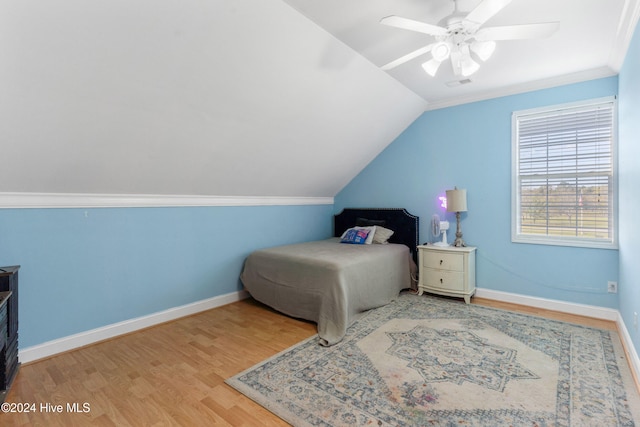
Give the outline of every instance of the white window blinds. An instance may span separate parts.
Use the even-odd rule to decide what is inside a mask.
[[[585,104],[514,113],[514,136],[515,196],[514,241],[520,241],[587,246],[610,246],[614,244],[614,181],[615,99],[609,99]]]

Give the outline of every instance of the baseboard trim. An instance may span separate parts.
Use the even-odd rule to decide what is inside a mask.
[[[635,383],[637,389],[640,393],[640,359],[636,351],[629,333],[620,313],[619,313],[617,325],[621,340],[626,353]]]
[[[618,310],[607,308],[580,304],[510,293],[486,289],[478,288],[475,295],[479,297],[499,301],[552,310],[560,312],[613,321],[616,323],[620,338],[628,359],[629,364],[636,386],[640,390],[640,359],[636,351],[627,328],[621,314]]]
[[[163,323],[235,302],[247,298],[249,294],[245,291],[239,291],[214,297],[188,304],[168,309],[163,311],[90,330],[19,350],[18,358],[21,363],[28,363],[105,340]]]
[[[619,317],[618,310],[603,307],[587,305],[543,298],[529,296],[487,289],[477,288],[475,294],[477,297],[518,304],[532,307],[541,308],[566,313],[585,316],[604,320],[617,321]]]

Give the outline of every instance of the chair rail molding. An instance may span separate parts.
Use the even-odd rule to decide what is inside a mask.
[[[196,195],[160,195],[138,194],[96,194],[74,193],[36,193],[0,192],[0,209],[35,208],[90,208],[145,207],[195,207],[218,206],[273,206],[280,205],[284,206],[305,205],[330,205],[334,203],[334,197],[250,196],[218,196]]]

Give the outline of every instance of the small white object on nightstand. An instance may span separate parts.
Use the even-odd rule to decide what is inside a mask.
[[[467,246],[463,247],[426,245],[422,245],[417,247],[419,252],[419,272],[418,295],[422,295],[425,291],[441,295],[457,297],[463,297],[468,305],[471,297],[475,292],[475,254],[476,248]]]

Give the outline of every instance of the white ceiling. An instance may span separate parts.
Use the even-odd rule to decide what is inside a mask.
[[[244,196],[332,197],[425,110],[424,101],[362,57],[280,0],[0,0],[0,192]]]
[[[578,81],[613,75],[618,72],[638,17],[638,0],[513,0],[482,27],[559,21],[559,30],[549,38],[538,40],[500,41],[492,57],[471,78],[471,83],[454,87],[446,86],[450,82],[460,80],[453,75],[450,64],[443,65],[435,78],[428,76],[420,65],[431,57],[429,53],[389,71],[390,75],[430,103],[428,108],[435,108]],[[435,25],[454,11],[454,1],[447,0],[284,0],[310,19],[378,66],[385,64],[434,41],[434,37],[420,33],[379,25],[380,18],[395,15]],[[481,0],[458,0],[459,11],[468,12],[479,4]]]

